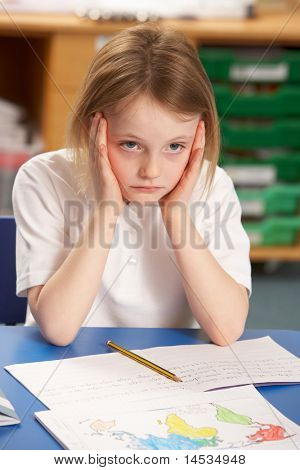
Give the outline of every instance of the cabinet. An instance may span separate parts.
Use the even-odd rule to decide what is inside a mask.
[[[71,111],[78,88],[96,51],[96,45],[100,36],[109,36],[134,23],[127,22],[96,22],[71,15],[37,14],[8,14],[2,13],[0,17],[0,61],[1,65],[0,84],[0,96],[19,103],[26,108],[32,120],[41,131],[45,146],[44,151],[64,147],[64,133],[67,116]],[[300,46],[300,12],[260,13],[255,19],[233,20],[162,20],[163,24],[171,25],[183,32],[199,47],[204,44],[253,45],[262,45],[268,48],[277,45]],[[295,246],[283,247],[252,247],[251,252],[251,261],[283,260],[300,261],[300,241]]]

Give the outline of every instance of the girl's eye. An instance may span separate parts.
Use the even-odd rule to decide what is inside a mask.
[[[133,150],[135,145],[137,145],[136,142],[132,141],[125,141],[127,142],[123,142],[122,141],[121,146],[127,146],[127,145],[129,146],[124,148],[127,148],[129,150]]]
[[[169,145],[172,146],[180,146],[180,149],[183,149],[184,147],[184,146],[178,143],[173,143]],[[173,150],[177,150],[175,149],[173,148]]]

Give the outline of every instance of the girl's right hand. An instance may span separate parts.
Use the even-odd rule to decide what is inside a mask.
[[[107,122],[105,118],[103,118],[103,113],[97,112],[92,118],[89,135],[89,157],[94,164],[97,172],[98,172],[98,178],[95,178],[99,187],[95,189],[98,190],[99,197],[99,201],[100,206],[104,201],[108,206],[113,207],[114,211],[117,211],[117,215],[121,214],[124,208],[125,203],[123,199],[119,183],[111,167],[108,155],[107,138]]]

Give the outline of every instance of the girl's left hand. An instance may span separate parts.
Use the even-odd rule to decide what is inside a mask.
[[[183,205],[187,207],[192,191],[199,176],[199,170],[203,157],[205,146],[205,128],[204,121],[200,119],[197,127],[193,144],[188,163],[179,181],[173,190],[164,196],[158,201],[163,215],[167,215],[168,211],[174,206],[180,207]]]

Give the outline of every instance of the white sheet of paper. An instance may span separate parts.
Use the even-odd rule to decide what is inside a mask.
[[[96,410],[87,412],[82,408],[76,412],[46,411],[35,413],[35,417],[64,448],[74,450],[94,449],[98,450],[119,449],[154,450],[159,449],[194,450],[203,448],[216,449],[238,448],[243,449],[300,449],[300,427],[288,419],[260,395],[253,386],[242,386],[220,391],[207,392],[199,397],[194,393],[186,397],[176,395],[156,404],[157,409],[137,411],[132,405],[124,413],[124,408],[100,411]]]
[[[228,347],[221,347],[214,345],[187,345],[133,350],[182,378],[183,383],[176,383],[118,353],[93,355],[56,361],[47,361],[36,363],[18,364],[4,367],[9,372],[45,404],[49,409],[63,409],[69,406],[77,407],[84,405],[92,407],[104,404],[118,404],[119,401],[134,402],[141,400],[149,401],[163,395],[168,396],[174,393],[192,391],[203,392],[211,389],[248,384],[279,383],[291,383],[300,382],[300,360],[273,341],[269,336],[259,339],[240,341]]]

